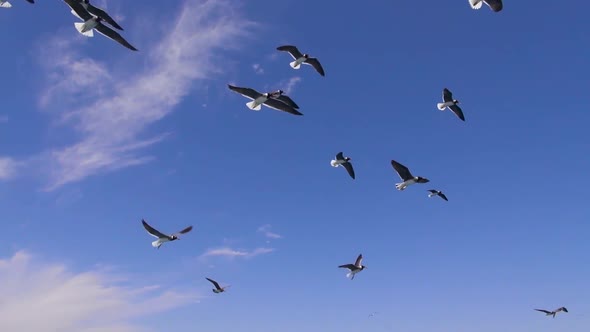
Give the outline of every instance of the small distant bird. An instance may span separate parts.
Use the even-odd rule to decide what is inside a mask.
[[[484,3],[490,7],[492,11],[496,12],[500,12],[503,8],[503,5],[502,0],[469,0],[470,5],[473,9],[477,10],[481,8],[483,3]]]
[[[82,6],[87,11],[94,16],[102,18],[106,22],[115,28],[119,30],[123,30],[123,28],[107,13],[103,10],[99,8],[92,5],[89,0],[78,0],[78,1]],[[79,17],[78,16],[74,10],[70,12],[75,16]]]
[[[142,224],[149,234],[157,238],[158,239],[152,242],[152,246],[159,249],[163,243],[178,240],[180,234],[186,234],[192,230],[193,226],[190,226],[174,234],[170,235],[164,234],[150,226],[143,218],[142,220]]]
[[[447,107],[458,117],[463,121],[465,121],[465,118],[462,109],[458,106],[459,102],[458,100],[454,99],[453,98],[452,92],[446,88],[444,88],[443,93],[443,103],[437,103],[437,106],[439,110],[444,111]]]
[[[209,278],[205,278],[209,281],[215,286],[215,288],[211,290],[215,293],[220,293],[224,292],[226,288],[230,287],[229,285],[224,287],[220,287],[219,283],[214,280],[213,280]]]
[[[128,42],[118,33],[102,23],[105,19],[101,17],[94,16],[86,10],[79,0],[63,0],[71,9],[72,13],[83,21],[74,23],[76,30],[83,35],[87,37],[93,37],[94,35],[93,31],[95,30],[99,33],[119,43],[125,47],[133,51],[137,51],[137,49]]]
[[[291,107],[295,109],[299,109],[299,107],[289,96],[285,95],[283,90],[277,90],[275,91],[270,93],[269,96],[270,98],[278,100]]]
[[[425,183],[429,182],[429,180],[420,176],[413,176],[407,167],[399,163],[394,160],[391,160],[391,164],[394,169],[398,174],[403,182],[396,184],[396,189],[400,190],[400,191],[404,190],[408,186],[417,183]]]
[[[240,94],[245,97],[252,100],[252,101],[245,104],[250,110],[260,111],[262,105],[278,110],[297,115],[303,115],[299,111],[280,100],[274,98],[271,96],[277,96],[277,98],[285,95],[281,94],[277,94],[277,92],[269,93],[261,93],[255,90],[250,88],[240,87],[233,86],[228,84],[229,89]]]
[[[369,313],[368,318],[375,316],[377,313],[378,315],[378,312],[374,312],[370,314]]]
[[[330,161],[331,166],[336,167],[342,166],[345,168],[352,179],[355,179],[355,173],[352,165],[350,162],[351,158],[349,157],[345,157],[343,156],[343,152],[340,152],[336,155],[336,159]]]
[[[12,7],[11,3],[6,0],[0,0],[0,8],[10,8]],[[35,0],[25,0],[28,2],[32,4],[36,3],[33,1]]]
[[[431,193],[427,196],[429,197],[438,196],[445,200],[446,201],[448,201],[447,197],[442,193],[442,191],[431,189],[432,190],[427,190]]]
[[[289,53],[293,57],[294,61],[291,62],[290,65],[293,69],[300,69],[300,64],[305,64],[313,66],[318,73],[322,76],[325,76],[325,72],[318,59],[309,56],[309,54],[302,54],[296,46],[288,45],[284,45],[276,48],[280,51],[285,51]]]
[[[567,313],[569,312],[565,307],[561,307],[553,311],[550,311],[542,309],[533,309],[537,311],[543,312],[547,315],[545,316],[553,316],[554,319],[557,313],[562,311]]]
[[[363,257],[362,254],[359,254],[354,264],[350,264],[340,265],[339,268],[345,268],[350,270],[350,271],[346,276],[352,280],[353,280],[356,274],[360,272],[366,268],[366,266],[362,265],[362,261]]]

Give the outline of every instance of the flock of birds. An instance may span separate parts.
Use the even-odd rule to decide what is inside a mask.
[[[119,30],[124,30],[109,14],[102,9],[92,5],[89,0],[62,0],[71,8],[71,13],[82,21],[74,23],[76,30],[81,34],[87,37],[93,37],[94,30],[133,51],[138,50],[128,42],[117,32],[103,23],[104,22]],[[299,106],[281,90],[262,93],[251,88],[228,85],[229,89],[251,100],[245,105],[251,110],[260,111],[263,105],[273,109],[296,115],[304,115],[298,110]],[[297,47],[292,45],[277,46],[278,51],[288,52],[294,60],[288,64],[294,69],[300,69],[302,65],[308,65],[314,68],[321,76],[325,76],[325,72],[319,60],[306,53],[301,53]],[[408,168],[395,160],[391,160],[391,165],[402,181],[396,184],[396,189],[403,191],[410,185],[427,183],[431,180],[421,176],[414,176]],[[153,247],[159,249],[164,243],[178,240],[180,235],[190,232],[194,226],[189,226],[175,234],[166,234],[159,231],[142,219],[143,226],[148,233],[157,239],[151,243]],[[442,94],[442,102],[437,104],[437,108],[442,111],[448,109],[454,113],[460,120],[465,121],[463,110],[459,107],[459,100],[455,99],[450,89],[444,88]],[[355,179],[355,172],[350,157],[346,157],[340,151],[330,163],[334,167],[343,167],[352,179]],[[494,12],[500,12],[503,8],[503,0],[468,0],[471,7],[476,10],[481,9],[484,3]],[[340,265],[337,267],[348,269],[347,277],[353,280],[356,274],[364,270],[366,266],[362,264],[363,255],[359,254],[354,263]],[[230,285],[222,287],[217,281],[207,277],[206,279],[214,285],[213,293],[223,293]],[[534,309],[554,318],[558,312],[568,312],[567,308],[561,307],[551,311],[543,309]],[[447,201],[449,200],[441,190],[429,189],[428,197],[438,196]],[[6,0],[0,0],[0,8],[9,8],[13,6]],[[33,5],[35,0],[25,0]],[[374,316],[374,312],[368,316]]]

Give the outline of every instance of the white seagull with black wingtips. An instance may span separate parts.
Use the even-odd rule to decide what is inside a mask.
[[[432,189],[427,191],[431,192],[428,195],[428,197],[438,196],[445,200],[446,201],[448,201],[447,197],[441,192],[443,191],[437,190]]]
[[[417,183],[426,183],[430,181],[424,177],[418,176],[413,176],[407,167],[399,163],[394,160],[391,160],[391,164],[394,169],[398,174],[403,182],[395,184],[397,189],[401,191],[406,189],[410,185]]]
[[[5,0],[0,0],[0,8],[11,8],[12,6],[10,2]],[[35,0],[25,0],[28,2],[32,4],[36,3],[33,1]]]
[[[164,234],[157,230],[151,226],[142,218],[142,223],[147,232],[151,235],[157,238],[157,240],[153,241],[152,246],[159,249],[163,243],[178,240],[180,234],[186,234],[192,230],[193,226],[189,226],[179,232],[170,235]]]
[[[291,62],[290,65],[293,69],[300,69],[301,64],[305,64],[313,66],[318,73],[322,76],[326,76],[324,70],[322,66],[317,58],[310,57],[309,54],[302,54],[295,46],[289,45],[285,45],[277,48],[277,50],[281,51],[285,51],[289,53],[293,57],[294,61]]]
[[[271,96],[275,96],[279,97],[276,92],[270,93],[261,93],[253,89],[249,88],[239,87],[233,86],[228,84],[229,89],[240,94],[245,97],[253,101],[246,103],[247,107],[252,110],[259,111],[261,110],[261,106],[264,105],[270,108],[282,111],[296,115],[303,115],[299,111],[280,100],[274,98]]]
[[[472,9],[478,10],[482,8],[483,3],[484,3],[490,7],[493,12],[500,12],[503,8],[503,4],[502,0],[469,0]]]
[[[63,0],[71,9],[74,14],[84,22],[78,22],[74,23],[76,30],[81,34],[87,37],[93,37],[94,35],[93,31],[95,30],[99,33],[119,43],[130,50],[137,51],[137,49],[128,42],[118,33],[101,22],[105,19],[95,16],[88,12],[78,0]]]
[[[330,162],[331,166],[336,167],[337,167],[341,166],[345,168],[352,179],[355,179],[355,173],[352,165],[350,162],[351,158],[349,157],[345,157],[343,156],[343,152],[339,152],[336,156],[336,158]]]
[[[363,257],[362,254],[359,254],[354,264],[346,264],[338,266],[340,268],[345,268],[350,270],[350,271],[346,276],[352,280],[353,280],[356,274],[360,272],[366,268],[366,266],[362,265],[362,261]]]
[[[227,286],[221,287],[217,281],[216,283],[216,281],[206,277],[207,280],[211,282],[214,286],[215,288],[211,290],[215,293],[220,293],[224,292],[226,288],[230,287],[229,285]]]
[[[457,117],[463,121],[465,121],[465,118],[462,109],[458,106],[459,102],[458,100],[454,99],[452,93],[449,89],[445,88],[444,87],[443,94],[443,103],[437,103],[437,108],[442,111],[443,111],[448,107]]]
[[[115,28],[119,30],[123,30],[123,29],[110,15],[100,8],[96,7],[91,4],[89,0],[78,0],[78,1],[82,6],[85,9],[91,14],[97,17],[100,17],[106,22]],[[76,12],[72,9],[71,13],[75,16],[80,18]]]

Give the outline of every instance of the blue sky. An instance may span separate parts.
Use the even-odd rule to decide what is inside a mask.
[[[589,179],[587,91],[590,83],[587,2],[575,1],[566,6],[545,0],[532,5],[508,0],[502,13],[471,9],[466,0],[433,3],[376,1],[363,7],[356,3],[338,6],[328,1],[169,1],[164,5],[156,1],[98,1],[125,29],[123,36],[140,51],[133,53],[100,35],[84,38],[72,27],[76,19],[62,1],[39,1],[34,5],[12,0],[13,8],[0,10],[2,85],[0,104],[0,210],[6,239],[0,249],[0,330],[82,332],[179,331],[357,331],[451,332],[585,331],[590,323],[590,270],[587,261],[590,210],[586,201]],[[244,98],[228,90],[227,83],[263,90],[284,89],[300,105],[303,118],[264,108],[260,113],[247,110]],[[288,43],[320,59],[327,74],[322,78],[310,67],[292,71],[289,56],[274,49]],[[140,223],[142,218],[166,233],[193,225],[194,231],[156,251]],[[392,158],[432,181],[400,192],[394,188],[399,179],[389,164]],[[465,112],[466,122],[435,108],[444,87],[451,89]],[[339,150],[351,157],[358,177],[354,180],[328,163]],[[362,252],[367,269],[350,282],[338,265],[351,262]],[[552,320],[532,308],[553,309],[563,305],[571,311]],[[225,294],[215,295],[205,276],[233,286]],[[445,191],[450,202],[426,197],[431,187]]]

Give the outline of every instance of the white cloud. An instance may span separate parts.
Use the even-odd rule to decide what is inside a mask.
[[[270,231],[271,225],[269,224],[267,224],[260,227],[259,227],[257,231],[264,234],[267,238],[274,239],[279,239],[283,237],[280,234],[274,233]]]
[[[199,297],[195,294],[182,294],[171,291],[159,290],[158,286],[136,287],[120,285],[122,277],[99,271],[89,271],[77,273],[71,272],[63,264],[40,263],[28,253],[21,251],[6,259],[0,259],[0,331],[71,332],[144,332],[150,329],[131,323],[138,318],[155,315],[181,306],[196,302]]]
[[[264,72],[264,70],[260,64],[255,63],[255,64],[252,65],[252,67],[256,74],[263,74]]]
[[[290,94],[294,91],[295,87],[302,79],[301,77],[296,76],[291,78],[285,83],[285,90],[284,88],[285,94]]]
[[[147,53],[147,61],[142,53],[128,53],[128,57],[137,56],[141,64],[136,74],[114,69],[113,65],[100,62],[81,54],[77,45],[82,39],[78,35],[76,41],[63,39],[62,35],[50,40],[49,55],[43,51],[42,62],[49,75],[49,87],[41,96],[40,105],[46,106],[52,103],[66,103],[55,108],[70,110],[61,114],[60,123],[72,123],[81,137],[79,141],[69,146],[53,149],[45,153],[44,164],[49,165],[49,183],[45,190],[52,190],[65,184],[81,180],[89,176],[149,162],[153,157],[140,154],[141,150],[161,141],[166,137],[166,133],[148,138],[141,138],[146,129],[169,114],[190,92],[195,82],[209,78],[223,70],[223,59],[215,52],[237,44],[242,36],[246,35],[252,23],[237,16],[234,3],[227,0],[210,0],[197,3],[192,1],[186,2],[179,15],[166,30],[170,32],[152,47],[145,46],[139,50]],[[148,33],[159,30],[150,25]]]
[[[7,180],[13,178],[18,173],[16,172],[18,165],[19,167],[19,162],[16,161],[11,158],[5,157],[0,157],[0,180]]]
[[[270,253],[274,251],[274,248],[257,248],[251,251],[237,250],[233,249],[229,247],[222,247],[224,248],[208,249],[203,255],[202,253],[201,257],[205,257],[220,256],[232,258],[240,257],[247,258],[251,258],[256,256]]]

